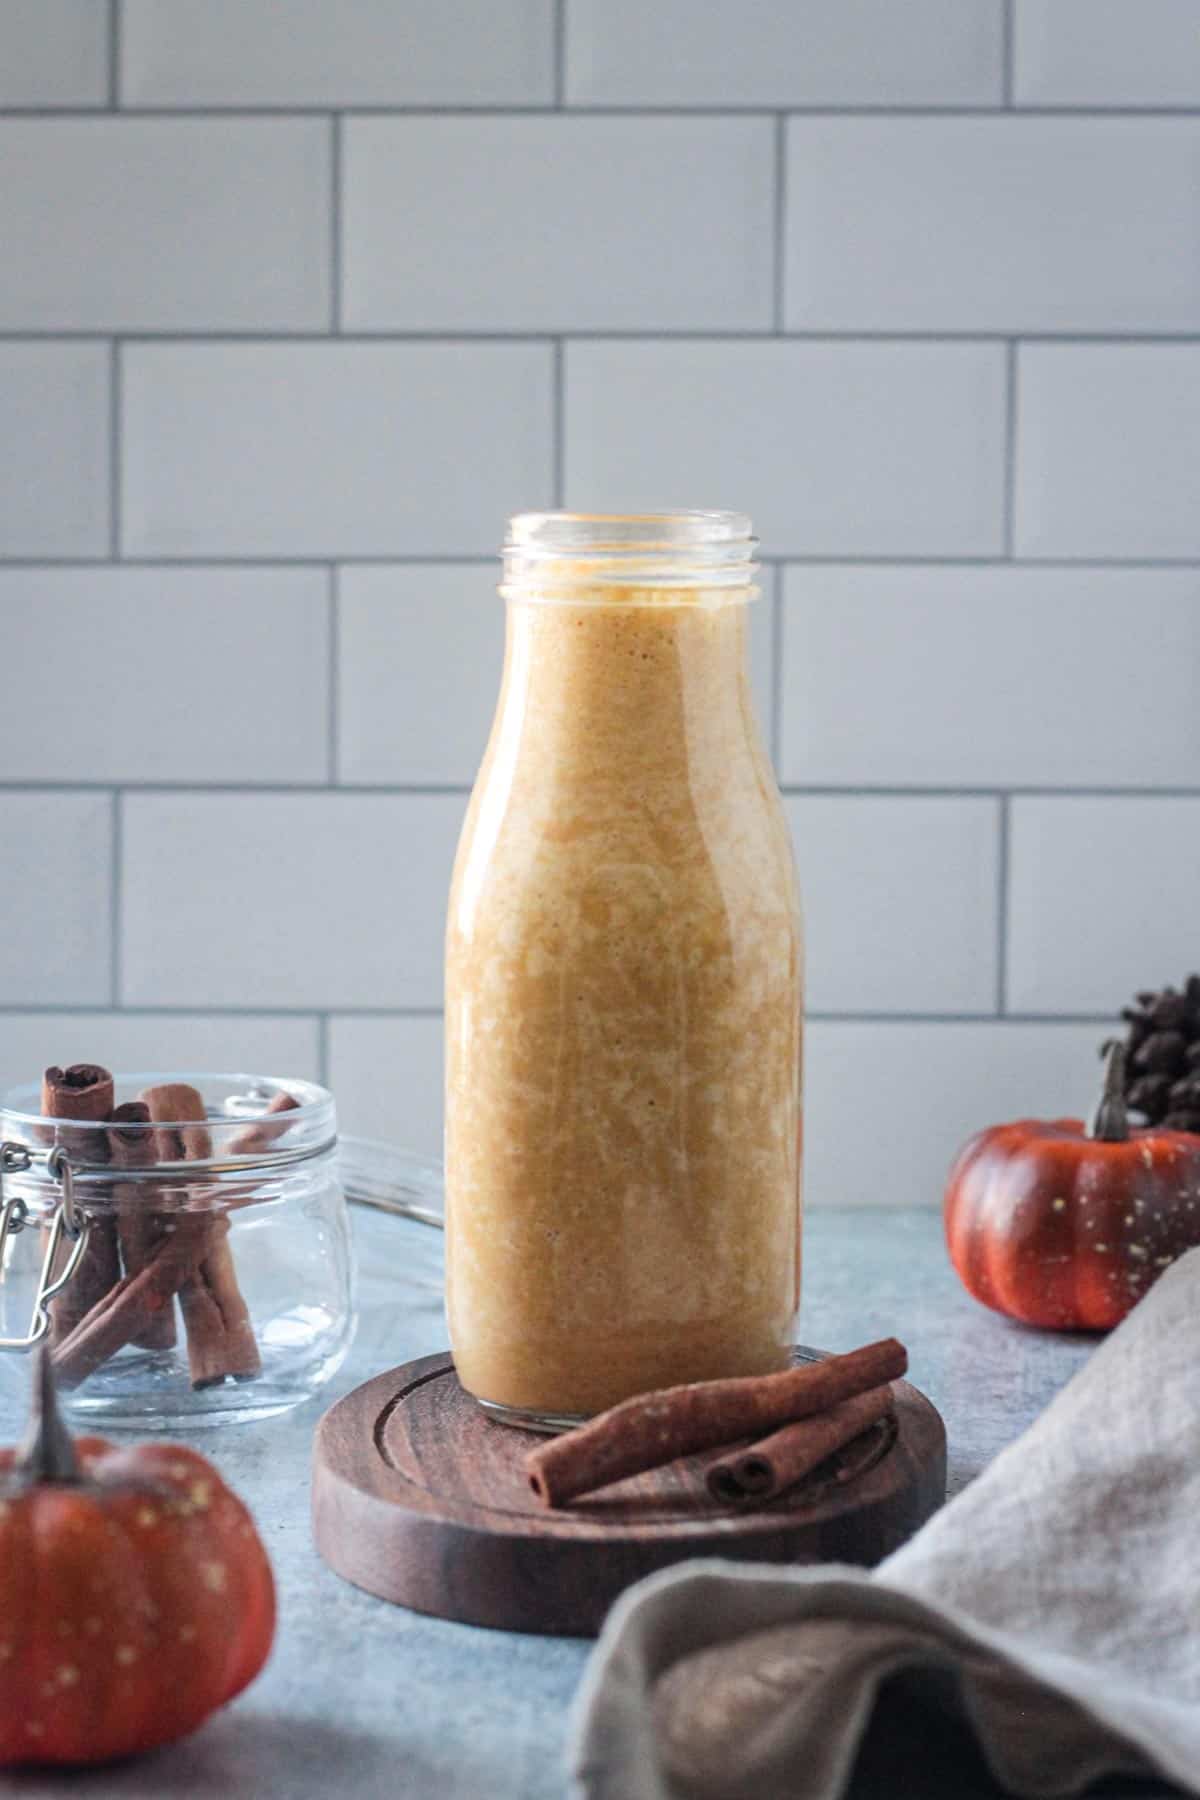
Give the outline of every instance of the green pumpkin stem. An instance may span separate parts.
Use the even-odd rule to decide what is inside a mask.
[[[44,1340],[35,1351],[33,1384],[28,1429],[17,1458],[16,1470],[31,1483],[79,1483],[82,1477],[71,1437],[63,1421],[59,1407],[51,1353],[48,1345]]]
[[[1124,1093],[1125,1047],[1114,1039],[1104,1046],[1105,1064],[1101,1094],[1087,1126],[1086,1134],[1089,1138],[1104,1142],[1123,1142],[1129,1139],[1129,1123]]]

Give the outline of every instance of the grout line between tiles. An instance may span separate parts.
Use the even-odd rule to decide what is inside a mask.
[[[89,1003],[7,1004],[0,1007],[0,1018],[21,1016],[54,1017],[75,1014],[95,1015],[116,1012],[126,1018],[234,1018],[251,1017],[264,1020],[318,1019],[321,1009],[313,1004],[284,1007],[266,1004],[260,1006],[245,1004],[154,1004],[139,1001],[114,1007],[104,1004]],[[331,1015],[376,1017],[382,1014],[399,1017],[441,1016],[441,1008],[333,1008],[328,1009]]]
[[[312,570],[329,568],[331,554],[324,555],[172,556],[127,554],[118,559],[122,567],[152,569],[164,571],[217,569],[270,570],[296,568]],[[495,554],[380,554],[369,556],[342,555],[337,553],[337,565],[360,567],[423,566],[475,567],[494,565],[497,560]],[[111,567],[114,559],[109,556],[84,558],[68,557],[56,559],[0,556],[0,571],[34,571],[57,572]]]
[[[1200,798],[1200,786],[1135,785],[1031,784],[1007,788],[1000,785],[882,783],[809,783],[784,782],[780,790],[786,795],[853,799],[860,797],[903,799],[960,798],[996,799],[1006,794],[1014,798],[1139,800],[1146,799],[1193,801]],[[123,780],[110,777],[91,780],[79,776],[71,780],[0,779],[0,792],[90,793],[115,787],[130,795],[176,795],[196,797],[245,794],[281,797],[331,797],[333,791],[327,782],[266,780]],[[389,782],[339,783],[337,796],[390,798],[421,797],[468,797],[471,783]]]
[[[1007,990],[1010,842],[1011,810],[1009,795],[1001,795],[998,802],[997,905],[996,924],[997,934],[996,989],[996,1011],[998,1016],[1003,1016],[1006,1010]]]
[[[1200,559],[1193,557],[1128,558],[1079,556],[1048,557],[992,555],[880,554],[769,552],[760,552],[757,559],[762,566],[831,568],[856,567],[885,569],[934,567],[1042,570],[1187,571],[1200,572]],[[155,569],[168,573],[178,570],[233,569],[246,570],[327,569],[332,554],[319,555],[138,555],[54,558],[0,555],[0,573],[33,572],[58,573],[66,571],[108,569],[118,560],[121,567]],[[496,567],[497,555],[403,552],[360,555],[338,553],[335,558],[339,567]]]
[[[656,345],[674,342],[725,345],[809,344],[823,346],[874,344],[903,348],[914,345],[952,348],[1008,344],[1013,338],[1001,328],[867,329],[800,328],[776,331],[770,325],[740,329],[670,325],[566,330],[553,324],[533,328],[501,330],[359,328],[334,334],[328,329],[197,329],[139,327],[120,331],[125,345],[160,349],[268,345],[295,348],[358,344],[381,348],[430,345],[448,347],[551,345],[558,339],[578,343],[627,343]],[[1122,350],[1200,346],[1200,332],[1112,328],[1108,332],[1071,330],[1023,330],[1019,341],[1058,349],[1080,346]],[[52,329],[33,327],[0,329],[0,343],[108,343],[113,333],[102,329]]]
[[[349,104],[337,110],[354,117],[553,117],[562,109],[574,117],[722,118],[755,116],[770,118],[782,110],[789,117],[892,119],[1003,119],[1011,109],[1014,128],[1026,119],[1065,118],[1085,123],[1098,120],[1194,119],[1196,106],[1179,104],[1037,104],[1008,107],[1004,101],[975,105],[919,103],[868,104],[800,103],[780,108],[776,102],[564,104],[555,99],[538,103],[431,103],[396,101],[390,104]],[[168,120],[181,116],[222,121],[237,117],[293,118],[328,115],[330,102],[250,103],[242,101],[224,105],[208,102],[124,106],[121,111],[138,118]],[[88,104],[0,105],[0,118],[90,119],[109,110],[107,102]]]
[[[311,1004],[289,1007],[228,1004],[136,1004],[124,1005],[55,1003],[0,1006],[0,1019],[19,1017],[57,1017],[73,1015],[106,1015],[116,1012],[126,1018],[252,1018],[264,1020],[379,1019],[441,1019],[443,1006],[377,1006],[331,1005],[323,1008]],[[1106,1025],[1112,1023],[1113,1013],[1006,1013],[1002,1018],[991,1012],[961,1013],[904,1011],[890,1012],[820,1009],[806,1009],[805,1017],[810,1023],[888,1026],[924,1025],[943,1026],[985,1025],[1005,1027],[1044,1026],[1057,1027]]]
[[[1099,798],[1120,800],[1145,798],[1193,800],[1200,797],[1200,787],[1165,787],[1157,785],[1127,786],[1024,784],[1012,787],[971,785],[867,784],[793,784],[784,785],[784,793],[851,798],[861,796],[888,798],[1041,798],[1058,799]]]
[[[71,780],[0,779],[0,792],[24,792],[75,794],[107,790],[115,785],[129,795],[174,795],[195,797],[248,794],[279,797],[330,797],[332,792],[328,781],[299,780],[292,782],[218,779],[207,781],[131,779],[113,781],[112,777],[90,781],[82,776]],[[339,796],[380,797],[468,796],[472,790],[469,783],[341,783],[336,790]]]
[[[969,1025],[1009,1026],[1052,1025],[1058,1026],[1103,1025],[1110,1023],[1115,1013],[1009,1013],[1000,1018],[993,1012],[969,1012],[957,1013],[908,1011],[902,1012],[808,1010],[804,1013],[808,1022],[883,1025],[909,1025],[913,1024],[946,1026]]]
[[[123,897],[123,799],[120,790],[115,790],[112,795],[111,807],[110,878],[110,983],[112,1007],[116,1010],[120,1005],[122,972],[121,946]]]

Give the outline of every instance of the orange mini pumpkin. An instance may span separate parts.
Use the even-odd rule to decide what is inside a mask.
[[[1103,1093],[1092,1120],[1017,1121],[983,1130],[962,1149],[951,1171],[945,1197],[945,1230],[951,1261],[967,1289],[984,1304],[1028,1324],[1064,1329],[1105,1330],[1120,1322],[1170,1263],[1200,1242],[1200,1136],[1166,1128],[1130,1129],[1123,1094],[1124,1050],[1114,1043],[1108,1047]]]
[[[266,1660],[274,1634],[275,1602],[272,1571],[250,1514],[204,1458],[181,1445],[149,1443],[119,1448],[99,1438],[70,1439],[58,1413],[49,1354],[39,1354],[31,1430],[22,1450],[0,1449],[0,1763],[93,1764],[147,1750],[184,1736],[251,1682]]]

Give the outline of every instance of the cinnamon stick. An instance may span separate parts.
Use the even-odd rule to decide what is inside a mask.
[[[616,1481],[702,1450],[755,1436],[796,1419],[826,1411],[846,1400],[905,1374],[907,1351],[894,1339],[886,1339],[846,1354],[772,1374],[691,1384],[635,1396],[570,1432],[536,1447],[524,1460],[531,1488],[547,1506],[557,1506]]]
[[[750,1499],[767,1501],[797,1484],[827,1459],[883,1417],[892,1408],[891,1384],[884,1384],[848,1398],[824,1412],[795,1421],[754,1444],[735,1450],[711,1464],[706,1473],[706,1484],[713,1499],[726,1502]]]
[[[291,1121],[277,1116],[298,1108],[302,1104],[288,1093],[278,1093],[271,1101],[261,1116],[251,1122],[229,1142],[224,1153],[231,1157],[261,1157],[269,1151],[274,1141],[288,1131]],[[261,1182],[256,1172],[252,1172],[248,1181],[227,1184],[223,1190],[223,1209],[226,1214],[260,1203],[262,1196]]]
[[[206,1233],[203,1253],[180,1286],[179,1297],[188,1341],[189,1369],[194,1389],[220,1384],[228,1375],[238,1380],[249,1380],[261,1372],[261,1359],[247,1307],[237,1281],[233,1257],[228,1244],[229,1224],[225,1215],[207,1211],[202,1216]],[[140,1097],[158,1127],[156,1134],[158,1161],[203,1160],[211,1156],[211,1137],[202,1096],[188,1084],[162,1084],[144,1090]]]
[[[66,1337],[88,1310],[110,1290],[121,1275],[115,1220],[108,1213],[97,1213],[92,1217],[86,1250],[71,1280],[50,1306],[52,1343]],[[64,1069],[54,1065],[44,1071],[41,1098],[41,1116],[51,1119],[96,1124],[107,1119],[113,1107],[114,1089],[112,1073],[100,1066],[81,1062]],[[53,1138],[73,1161],[94,1163],[108,1161],[108,1142],[104,1131],[72,1130],[66,1123],[56,1128]]]
[[[151,1259],[137,1275],[122,1277],[53,1350],[54,1371],[63,1387],[74,1387],[132,1340],[156,1316],[172,1306],[176,1292],[195,1269],[209,1246],[209,1223],[205,1215],[180,1211],[164,1221],[163,1235]]]
[[[145,1183],[116,1183],[113,1189],[113,1204],[126,1276],[138,1275],[150,1263],[166,1233],[168,1223],[156,1208],[154,1189]],[[144,1128],[150,1124],[150,1109],[141,1101],[124,1103],[112,1110],[107,1135],[110,1161],[114,1170],[148,1168],[156,1162],[155,1133]],[[151,1349],[173,1348],[177,1339],[173,1298],[169,1296],[164,1306],[147,1316],[144,1327],[133,1334],[131,1341],[141,1347]]]
[[[198,1090],[187,1083],[163,1083],[144,1089],[139,1096],[139,1102],[146,1106],[150,1118],[155,1124],[156,1158],[157,1162],[172,1162],[205,1160],[212,1156],[212,1140],[204,1101]]]
[[[228,1155],[249,1156],[262,1153],[289,1128],[291,1122],[277,1116],[299,1108],[301,1103],[289,1093],[281,1091],[273,1097],[261,1116],[248,1124],[245,1129],[234,1137],[228,1146]]]

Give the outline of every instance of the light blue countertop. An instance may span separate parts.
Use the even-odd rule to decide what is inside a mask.
[[[348,1363],[320,1400],[277,1420],[197,1432],[191,1438],[254,1509],[281,1589],[279,1635],[268,1669],[243,1697],[188,1741],[145,1759],[83,1777],[24,1774],[3,1780],[8,1791],[32,1800],[50,1796],[251,1797],[255,1800],[342,1800],[561,1800],[566,1790],[562,1753],[566,1715],[590,1646],[583,1642],[492,1632],[420,1616],[381,1603],[341,1582],[319,1560],[311,1544],[308,1514],[309,1456],[313,1429],[323,1407],[373,1373],[446,1347],[440,1295],[441,1243],[439,1236],[406,1221],[355,1211],[362,1317]],[[812,1211],[806,1225],[802,1340],[837,1351],[892,1333],[910,1349],[911,1377],[939,1405],[949,1430],[951,1492],[961,1487],[1027,1425],[1091,1351],[1090,1339],[1034,1334],[990,1314],[964,1294],[945,1259],[938,1213],[892,1210]],[[866,1756],[854,1800],[971,1800],[1000,1793],[958,1745],[905,1744],[906,1721],[894,1719],[885,1757]],[[1103,1790],[1109,1797],[1168,1793],[1166,1788],[1125,1784]],[[11,1441],[21,1423],[11,1408],[0,1409],[0,1440]]]

